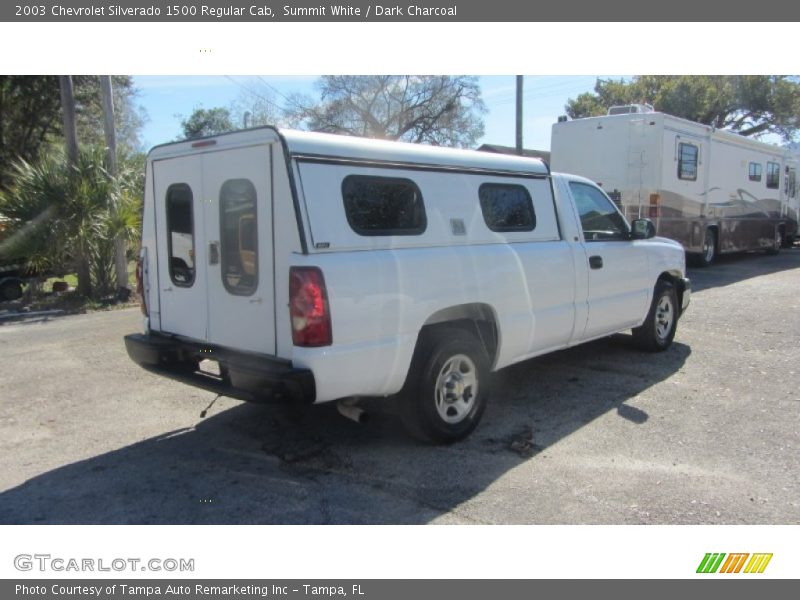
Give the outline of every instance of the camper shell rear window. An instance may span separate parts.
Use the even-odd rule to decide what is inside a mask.
[[[421,235],[426,229],[427,223],[423,198],[419,188],[411,179],[360,175],[349,175],[342,181],[342,195],[348,224],[358,235],[367,236]]]
[[[182,287],[191,287],[195,279],[195,260],[193,206],[193,193],[188,185],[181,183],[172,185],[167,189],[166,202],[167,241],[169,260],[168,267],[170,278],[175,285]]]
[[[222,279],[225,289],[233,295],[247,296],[253,294],[258,286],[258,249],[257,206],[256,189],[249,179],[232,179],[224,182],[221,188],[220,196],[221,270]]]

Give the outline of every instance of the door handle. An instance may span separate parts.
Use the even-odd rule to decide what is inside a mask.
[[[590,256],[589,259],[589,264],[591,269],[599,269],[603,268],[603,260],[601,256]]]
[[[219,241],[209,242],[209,265],[215,265],[219,263]]]
[[[169,287],[165,288],[161,291],[168,292],[174,291],[172,287]]]
[[[262,299],[261,297],[256,297],[258,298],[251,299],[250,298],[249,303],[256,303],[261,304],[263,300]]]

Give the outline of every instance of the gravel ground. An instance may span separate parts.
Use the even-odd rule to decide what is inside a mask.
[[[622,335],[516,365],[495,374],[493,395],[481,426],[467,441],[447,447],[424,446],[406,437],[387,402],[373,402],[371,422],[360,426],[339,416],[332,404],[302,410],[284,406],[256,406],[221,398],[200,418],[214,395],[145,372],[127,358],[121,337],[140,328],[140,312],[131,309],[63,317],[48,315],[0,323],[0,353],[4,361],[0,410],[0,523],[417,523],[800,524],[800,248],[775,256],[749,255],[724,258],[714,267],[689,271],[696,290],[671,350],[659,355],[643,354],[630,347],[630,336]]]

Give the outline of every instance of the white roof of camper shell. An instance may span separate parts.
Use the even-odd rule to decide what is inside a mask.
[[[547,166],[539,159],[425,145],[329,134],[263,127],[255,129],[244,130],[201,139],[176,142],[154,147],[149,154],[150,161],[207,151],[238,147],[266,141],[275,141],[277,134],[283,139],[289,154],[293,156],[318,157],[404,164],[419,164],[444,167],[516,172],[545,176],[549,173]]]
[[[415,163],[453,167],[460,167],[522,172],[534,174],[547,175],[548,169],[541,160],[537,159],[427,145],[318,133],[290,130],[279,130],[286,141],[289,151],[293,155],[301,155],[349,158],[357,160],[372,160],[388,162]]]

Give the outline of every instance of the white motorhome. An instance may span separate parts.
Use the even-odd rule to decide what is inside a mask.
[[[628,218],[650,217],[655,223],[659,234],[680,241],[688,252],[694,253],[701,265],[710,264],[717,254],[761,249],[774,253],[794,240],[798,229],[797,158],[789,150],[658,112],[649,112],[637,104],[637,110],[614,107],[607,116],[561,121],[552,126],[551,165],[553,169],[582,175],[598,183],[620,207]]]
[[[540,160],[365,139],[264,128],[156,147],[148,156],[139,278],[145,333],[125,336],[130,357],[146,368],[219,393],[247,400],[283,397],[309,402],[339,401],[340,412],[358,419],[354,397],[397,396],[403,421],[415,436],[432,441],[454,441],[472,432],[486,405],[489,372],[532,357],[631,328],[643,348],[657,352],[669,347],[690,294],[683,249],[675,242],[655,237],[654,224],[644,219],[630,225],[599,187],[584,178],[551,174]]]

